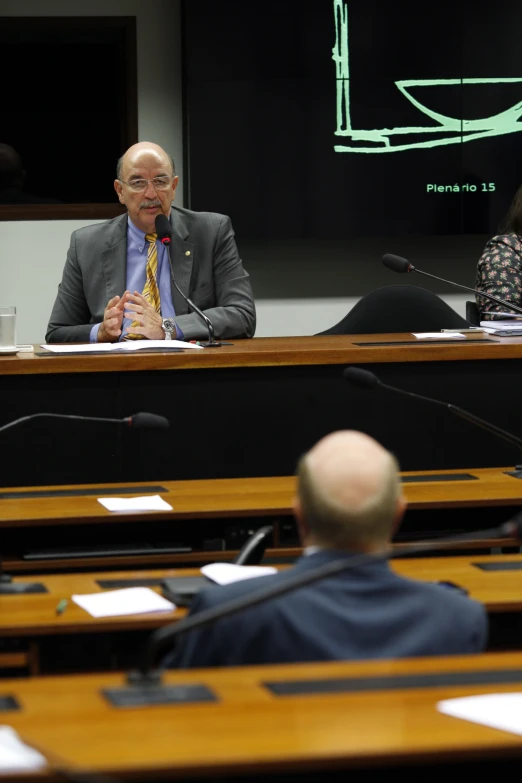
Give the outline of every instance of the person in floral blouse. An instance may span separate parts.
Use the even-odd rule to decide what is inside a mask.
[[[478,264],[475,288],[497,297],[518,306],[522,306],[522,185],[516,193],[506,217],[501,226],[502,233],[493,237],[487,242]],[[477,306],[484,320],[493,320],[497,312],[509,312],[506,307],[477,295],[476,300]]]

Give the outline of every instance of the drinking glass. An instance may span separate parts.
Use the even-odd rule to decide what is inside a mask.
[[[16,306],[0,306],[0,350],[16,346],[15,321],[16,323]]]

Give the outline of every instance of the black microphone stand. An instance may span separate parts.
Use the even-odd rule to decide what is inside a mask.
[[[190,309],[198,315],[206,324],[209,336],[208,341],[198,343],[205,348],[215,348],[232,345],[234,343],[216,341],[215,336],[215,331],[211,321],[200,308],[196,306],[192,300],[183,292],[177,283],[174,276],[173,269],[172,248],[170,235],[160,237],[161,243],[167,247],[169,259],[171,278],[173,285],[188,305]]]
[[[522,439],[475,415],[470,412],[455,405],[383,383],[379,378],[369,371],[354,367],[348,367],[343,372],[343,378],[359,388],[373,389],[379,387],[400,395],[430,403],[445,408],[455,415],[516,446],[522,451]],[[515,471],[506,471],[506,475],[522,480],[522,464],[515,464]]]
[[[84,416],[52,413],[40,413],[23,416],[0,427],[0,433],[25,423],[30,420],[41,419],[55,419],[109,423],[123,424],[137,429],[148,428],[166,429],[169,425],[168,420],[158,415],[142,412],[122,419],[99,417],[88,417]],[[32,583],[26,582],[12,583],[12,576],[3,572],[3,560],[0,552],[0,595],[12,595],[26,593],[43,593],[48,592],[43,583]]]
[[[382,264],[392,271],[403,273],[415,272],[418,274],[423,275],[461,289],[465,290],[481,297],[486,298],[504,307],[522,315],[522,308],[501,299],[492,295],[440,277],[423,271],[417,268],[405,259],[387,253],[382,259]],[[399,259],[405,263],[399,267],[398,263]],[[397,259],[396,263],[393,262]]]
[[[163,668],[154,668],[158,651],[175,638],[194,629],[210,625],[222,618],[231,616],[267,601],[347,570],[380,561],[423,553],[427,551],[451,549],[459,542],[472,542],[482,538],[495,539],[522,538],[522,512],[513,518],[499,527],[455,535],[448,538],[398,546],[381,554],[355,554],[349,558],[344,557],[325,563],[304,573],[296,573],[282,584],[277,583],[253,593],[243,595],[159,629],[153,632],[145,648],[139,669],[128,673],[126,687],[102,690],[104,695],[115,707],[147,706],[199,701],[214,701],[213,693],[204,685],[162,685]]]

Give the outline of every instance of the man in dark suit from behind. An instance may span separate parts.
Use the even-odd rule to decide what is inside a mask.
[[[191,614],[286,580],[297,571],[302,573],[339,558],[349,561],[362,552],[377,556],[373,560],[216,622],[211,626],[187,633],[181,640],[173,661],[181,668],[195,667],[332,660],[347,660],[476,653],[485,647],[487,636],[487,616],[482,605],[447,587],[404,578],[396,574],[382,555],[388,549],[390,541],[402,518],[405,507],[395,458],[373,439],[354,430],[329,434],[299,461],[298,484],[294,507],[304,551],[292,569],[272,575],[205,590],[194,601]]]

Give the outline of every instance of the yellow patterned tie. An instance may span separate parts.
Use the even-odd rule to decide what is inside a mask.
[[[157,238],[157,234],[148,234],[144,237],[149,244],[147,253],[146,274],[146,280],[142,294],[159,314],[161,309],[160,299],[160,295],[156,277],[157,277],[158,258],[156,242]],[[129,333],[126,339],[147,339],[142,335]],[[130,327],[135,327],[139,325],[138,321],[133,321]]]

